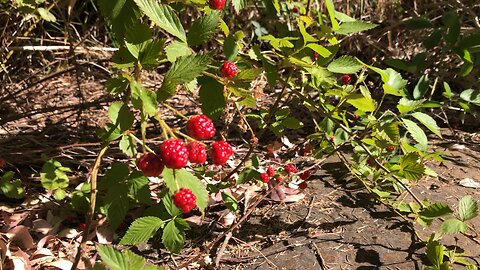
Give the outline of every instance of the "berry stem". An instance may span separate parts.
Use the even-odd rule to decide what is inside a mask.
[[[210,73],[206,71],[204,71],[201,73],[205,75],[213,78],[220,82],[223,82],[223,78],[220,77],[214,74]],[[213,67],[216,68],[218,69],[218,67]]]
[[[183,137],[189,141],[195,141],[205,146],[206,146],[206,144],[200,141],[199,141],[192,137],[182,132],[177,129],[172,129],[174,133],[175,133]]]
[[[171,128],[168,125],[161,117],[160,113],[159,112],[155,115],[155,119],[159,122],[160,128],[161,126],[163,137],[164,135],[165,140],[169,139],[168,133],[169,135],[170,133],[170,137],[175,138],[176,138],[175,134],[173,133]]]
[[[175,113],[179,116],[188,121],[189,119],[188,117],[183,114],[173,107],[166,103],[162,103],[162,105],[163,105]]]
[[[131,134],[128,134],[129,136],[139,143],[142,143],[142,140],[141,140],[133,134],[129,133]],[[145,150],[147,150],[147,151],[152,153],[155,154],[155,151],[151,149],[151,148],[146,145],[145,146]]]

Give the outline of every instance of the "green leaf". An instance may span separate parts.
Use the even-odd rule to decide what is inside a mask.
[[[234,35],[232,34],[231,34],[227,37],[226,36],[223,46],[224,55],[228,61],[233,61],[236,57],[238,53],[238,45]]]
[[[361,21],[354,21],[350,22],[345,22],[341,24],[340,25],[340,26],[335,32],[339,34],[346,35],[353,33],[356,33],[372,29],[378,26],[377,24],[369,23],[371,22]]]
[[[193,52],[191,48],[186,43],[175,40],[174,40],[165,48],[167,58],[169,61],[173,63],[178,58],[182,56],[187,56],[192,54]]]
[[[398,103],[397,108],[401,114],[405,113],[421,108],[425,101],[424,99],[420,100],[410,100],[406,98],[401,98],[399,102]]]
[[[478,206],[477,202],[472,196],[468,195],[462,198],[459,202],[459,206],[458,207],[460,219],[461,221],[465,221],[470,220],[474,218],[478,215]]]
[[[148,177],[143,174],[142,172],[138,171],[133,171],[126,180],[127,180],[128,189],[129,189],[128,193],[131,200],[136,203],[142,203],[148,205],[152,205],[151,193],[149,187],[149,182]]]
[[[283,118],[282,122],[281,122],[283,126],[290,129],[297,129],[302,128],[304,124],[300,121],[297,119],[293,117],[288,117],[284,119]]]
[[[403,176],[409,180],[413,180],[415,181],[420,179],[425,173],[425,167],[421,162],[419,155],[415,152],[412,152],[407,154],[401,158],[400,166],[401,168],[401,173],[403,173]]]
[[[332,54],[332,52],[323,46],[319,44],[314,43],[311,43],[307,44],[307,46],[316,52],[322,57],[327,58],[331,56]]]
[[[263,71],[261,68],[251,68],[249,69],[245,69],[240,72],[235,76],[235,80],[238,81],[245,81],[249,83],[257,78]]]
[[[165,183],[169,189],[172,194],[179,188],[185,187],[189,189],[193,192],[196,197],[196,203],[202,214],[207,205],[208,201],[208,193],[204,184],[195,176],[189,172],[183,169],[173,171],[175,170],[165,168],[162,174],[164,178]]]
[[[332,30],[336,31],[339,27],[339,25],[335,17],[335,11],[334,4],[332,0],[326,0],[325,3],[330,19],[330,20],[332,24]]]
[[[200,54],[196,55],[190,55],[186,56],[178,57],[171,67],[165,75],[163,83],[159,93],[158,94],[158,99],[161,101],[165,100],[171,96],[174,92],[176,85],[182,83],[187,83],[193,80],[197,77],[206,69],[208,64],[210,64],[211,58],[210,54],[205,54],[201,55]]]
[[[355,57],[344,55],[332,61],[327,67],[328,71],[335,73],[348,74],[352,74],[358,72],[362,67],[363,66]]]
[[[404,22],[404,25],[409,29],[413,30],[429,28],[433,27],[433,26],[432,22],[428,19],[421,17],[417,17],[408,20]]]
[[[119,251],[110,246],[106,245],[97,245],[97,249],[100,256],[103,262],[112,270],[136,270],[140,269],[145,270],[163,270],[163,268],[156,266],[147,264],[146,260],[142,257],[128,250]]]
[[[177,226],[177,222],[175,220],[171,220],[171,221],[167,223],[163,230],[162,238],[162,242],[169,251],[173,253],[179,253],[180,251],[183,247],[185,240],[185,234],[182,228],[183,227]]]
[[[376,101],[371,98],[365,97],[361,94],[352,94],[347,97],[347,102],[359,110],[366,112],[371,112],[375,110],[376,108]]]
[[[426,250],[426,254],[429,260],[434,266],[436,270],[440,270],[440,266],[443,262],[444,254],[444,247],[437,241],[430,241],[427,245]]]
[[[158,229],[160,229],[164,221],[157,217],[149,216],[145,217],[137,218],[129,227],[126,233],[122,238],[119,244],[124,245],[135,245],[145,241],[152,237]]]
[[[445,98],[450,99],[452,96],[452,91],[450,85],[446,82],[443,83],[444,88],[444,92],[442,94]]]
[[[469,102],[473,103],[480,106],[480,90],[479,90],[468,89],[461,92],[460,97],[461,98],[466,101]]]
[[[406,119],[402,119],[402,120],[405,125],[407,130],[411,135],[414,140],[419,143],[420,146],[424,149],[426,149],[428,144],[428,139],[423,130],[414,122],[410,120]]]
[[[442,19],[443,23],[447,26],[447,33],[445,37],[446,41],[450,43],[455,43],[458,39],[460,35],[460,29],[461,25],[460,24],[460,20],[458,15],[455,10],[454,12],[453,10],[443,14]]]
[[[127,135],[122,135],[122,137],[119,143],[119,147],[122,152],[129,157],[133,157],[136,153],[136,140],[134,140],[131,136]]]
[[[173,197],[167,194],[162,198],[163,205],[171,217],[175,217],[181,215],[182,213],[182,211],[174,205],[172,198]]]
[[[188,43],[190,46],[194,46],[202,44],[210,40],[213,35],[217,32],[220,20],[220,12],[213,11],[208,14],[194,21],[192,25],[189,30],[187,37]]]
[[[442,38],[443,33],[442,29],[435,29],[430,35],[423,43],[426,49],[431,49],[435,47],[436,46],[438,46]]]
[[[438,126],[435,120],[430,116],[424,113],[420,112],[415,112],[411,114],[411,115],[421,123],[433,133],[441,138],[440,128]]]
[[[6,197],[16,199],[20,199],[24,197],[25,195],[24,189],[21,186],[22,182],[18,179],[11,181],[1,181],[0,184],[0,190]]]
[[[116,184],[109,186],[106,194],[103,200],[103,205],[101,206],[101,210],[106,216],[110,226],[113,230],[117,229],[124,219],[130,206],[129,202],[128,193],[128,187],[123,183],[116,183]]]
[[[127,68],[133,68],[137,60],[129,51],[126,47],[121,47],[118,51],[114,53],[111,60],[112,64],[113,67],[118,69]]]
[[[240,172],[236,185],[247,183],[253,179],[259,179],[260,177],[260,173],[256,170],[253,168],[246,168]]]
[[[205,76],[199,78],[198,81],[201,86],[199,93],[199,100],[201,104],[202,112],[206,115],[215,120],[219,118],[223,114],[226,105],[223,90],[223,85],[216,80],[209,77]]]
[[[167,32],[175,36],[181,40],[186,43],[187,39],[185,31],[179,19],[172,8],[168,5],[160,3],[154,0],[134,0],[139,7],[155,24]]]
[[[417,100],[422,98],[424,97],[427,90],[428,90],[429,84],[428,75],[424,74],[426,75],[422,75],[415,87],[413,93],[413,98]]]
[[[247,3],[246,0],[232,0],[232,4],[236,13],[238,14],[242,9],[246,7]]]
[[[118,77],[116,78],[109,78],[106,83],[106,87],[109,94],[114,95],[118,95],[122,93],[126,90],[129,85],[129,82],[127,78],[123,77]]]
[[[449,234],[464,233],[468,230],[467,225],[463,222],[457,219],[450,219],[445,221],[441,224],[441,226],[440,231],[445,234]]]
[[[290,42],[296,40],[300,39],[296,37],[291,37],[277,38],[272,35],[265,35],[267,36],[263,36],[259,37],[259,40],[264,40],[268,41],[270,45],[276,49],[281,51],[283,47],[284,48],[293,48],[294,46],[292,42]]]
[[[239,210],[238,203],[236,199],[231,195],[225,192],[222,192],[221,195],[225,206],[230,210],[234,212],[238,212]]]
[[[387,122],[381,126],[381,130],[386,133],[391,142],[398,142],[400,134],[398,124],[398,122]]]
[[[67,167],[63,167],[60,162],[56,161],[57,160],[49,159],[44,165],[40,174],[42,186],[46,189],[50,191],[67,188],[69,184],[69,179],[66,173],[72,171]]]
[[[438,202],[430,205],[426,208],[422,210],[419,214],[423,217],[430,219],[432,219],[444,216],[451,215],[453,212],[446,203],[442,202]]]
[[[37,8],[37,11],[43,20],[51,22],[56,22],[56,19],[54,15],[48,10],[40,7],[41,8]]]

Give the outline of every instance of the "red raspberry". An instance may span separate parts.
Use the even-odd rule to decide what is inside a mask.
[[[280,175],[279,174],[276,178],[277,183],[279,183],[283,181],[283,177]]]
[[[207,154],[206,147],[202,144],[198,142],[194,141],[191,142],[187,144],[188,154],[188,160],[192,163],[201,164],[205,163],[207,158]]]
[[[209,0],[209,4],[210,8],[215,10],[219,10],[223,9],[223,8],[225,4],[226,0]]]
[[[331,142],[334,142],[334,137],[332,134],[329,139]]]
[[[260,177],[262,181],[262,182],[267,183],[270,181],[270,175],[269,177],[268,173],[262,173],[261,172]]]
[[[233,154],[233,149],[226,141],[222,140],[221,141],[217,141],[212,143],[211,148],[211,156],[214,164],[217,165],[224,165],[227,161]]]
[[[298,172],[297,171],[297,170],[296,166],[292,164],[289,164],[284,167],[285,171],[289,174]]]
[[[309,171],[303,171],[305,172],[301,173],[299,177],[301,177],[299,178],[305,181],[309,179],[311,175],[311,172]]]
[[[275,169],[274,171],[273,167],[269,166],[268,167],[266,171],[269,177],[273,177],[275,173]]]
[[[77,230],[80,231],[82,231],[86,229],[86,224],[85,223],[81,223],[77,226]]]
[[[316,52],[314,52],[312,59],[313,61],[317,61],[317,60],[319,56],[320,55]]]
[[[161,146],[161,155],[165,166],[169,168],[176,169],[180,169],[184,167],[188,162],[188,158],[189,156],[187,147],[182,139],[176,139],[172,138],[163,142]]]
[[[360,115],[356,114],[353,115],[354,120],[358,120],[360,117]]]
[[[299,186],[300,189],[306,189],[308,185],[306,185],[308,184],[304,181],[300,183]]]
[[[4,166],[5,164],[5,160],[4,159],[0,159],[0,168]]]
[[[389,145],[391,146],[388,146],[387,151],[392,152],[396,149],[395,148],[393,145]]]
[[[192,137],[198,140],[205,140],[210,139],[215,135],[216,131],[216,130],[213,123],[211,119],[205,115],[197,115],[190,118],[187,123],[187,133]]]
[[[298,13],[299,11],[298,6],[297,8],[296,6],[292,8],[292,12],[294,13]]]
[[[350,75],[347,74],[341,77],[341,82],[345,85],[346,85],[350,84],[352,80],[351,79]]]
[[[138,159],[136,164],[137,164],[138,169],[141,171],[147,176],[151,177],[155,177],[159,176],[162,172],[164,167],[162,160],[159,156],[152,153],[145,153]]]
[[[190,189],[186,188],[181,188],[174,194],[173,198],[173,202],[176,207],[182,210],[183,213],[187,213],[191,211],[196,205],[196,197]]]
[[[223,76],[230,79],[234,76],[235,76],[238,70],[237,66],[232,62],[228,61],[225,61],[222,66],[221,71],[221,72]]]

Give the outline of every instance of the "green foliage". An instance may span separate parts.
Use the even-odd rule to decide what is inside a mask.
[[[41,182],[43,187],[48,191],[53,192],[53,195],[56,200],[63,200],[67,194],[65,190],[69,184],[69,179],[67,173],[71,172],[70,168],[62,166],[62,164],[56,160],[50,159],[44,165],[40,174]]]
[[[22,187],[22,181],[19,179],[14,179],[15,174],[11,171],[8,171],[4,173],[0,179],[0,194],[2,194],[9,198],[17,199],[21,199],[25,196],[25,192],[23,188]]]
[[[128,250],[122,251],[117,250],[111,246],[103,245],[98,245],[97,249],[103,263],[112,270],[135,270],[139,269],[150,270],[160,270],[164,269],[164,268],[148,264],[144,258]]]
[[[169,189],[172,194],[179,188],[187,188],[191,190],[196,197],[196,203],[199,209],[203,212],[208,202],[208,193],[204,184],[195,176],[189,172],[183,169],[178,170],[174,170],[165,168],[162,175],[164,179],[166,185]]]
[[[159,218],[150,216],[148,217],[142,217],[135,220],[130,226],[126,234],[122,238],[119,244],[126,245],[135,245],[145,241],[152,237],[158,229],[159,229],[164,225],[164,221]]]

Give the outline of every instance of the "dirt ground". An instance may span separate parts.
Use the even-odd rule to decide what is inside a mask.
[[[325,161],[309,180],[304,199],[293,203],[282,204],[269,200],[261,204],[241,227],[234,232],[221,257],[220,269],[365,269],[422,269],[427,262],[422,245],[418,245],[410,225],[374,199],[353,180],[348,178],[343,164],[333,156]],[[26,98],[32,91],[39,94],[35,98],[42,100],[40,108],[31,107],[39,100],[9,99],[2,108],[0,135],[0,155],[8,162],[6,167],[20,174],[27,184],[27,192],[39,192],[39,172],[42,164],[41,155],[46,154],[57,159],[78,173],[71,179],[75,184],[83,181],[92,165],[100,144],[95,138],[94,131],[97,124],[105,121],[105,109],[110,99],[104,94],[101,82],[85,79],[89,83],[82,83],[83,94],[72,97],[77,88],[74,80],[68,76],[64,76],[38,85],[24,92]],[[460,186],[460,181],[470,177],[480,182],[480,151],[478,134],[458,131],[454,135],[449,129],[443,129],[444,140],[432,140],[437,151],[444,151],[445,162],[429,162],[429,166],[440,175],[436,178],[424,178],[414,184],[413,190],[420,198],[427,197],[432,201],[445,201],[455,208],[458,199],[465,195],[471,195],[475,198],[480,198],[480,189]],[[480,256],[478,244],[465,238],[454,239],[446,237],[445,242],[462,249],[478,263]],[[172,103],[181,110],[189,111],[191,100],[180,97]],[[438,230],[438,223],[427,229],[416,228],[422,237],[427,237],[432,230]],[[203,232],[204,227],[193,227],[187,236],[198,236],[198,232]],[[475,218],[471,224],[480,229],[480,218]],[[110,155],[121,158],[121,154],[117,149]],[[15,203],[11,201],[0,205],[12,207]],[[33,110],[38,110],[37,114],[27,114]],[[216,231],[204,241],[221,231]],[[173,267],[173,262],[169,260],[168,265]]]

